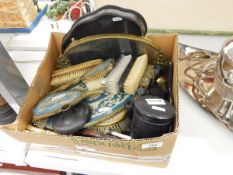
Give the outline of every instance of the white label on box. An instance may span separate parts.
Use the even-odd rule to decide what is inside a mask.
[[[164,100],[162,99],[146,99],[146,102],[150,105],[165,105],[166,104]]]
[[[64,97],[65,95],[65,93],[58,95],[52,98],[52,101],[58,100]]]
[[[142,144],[142,149],[155,148],[161,148],[163,146],[163,142],[158,142],[154,143]]]
[[[155,110],[165,112],[167,110],[164,108],[156,106],[152,106],[152,109]]]

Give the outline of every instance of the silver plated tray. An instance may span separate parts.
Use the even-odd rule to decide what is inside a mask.
[[[233,131],[233,86],[229,86],[225,81],[222,74],[222,68],[221,61],[222,60],[221,54],[214,52],[197,48],[182,44],[179,44],[179,81],[180,85],[199,105],[207,111],[211,113],[217,120],[228,128]]]

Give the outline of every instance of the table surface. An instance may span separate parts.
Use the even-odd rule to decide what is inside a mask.
[[[76,157],[78,161],[56,160],[50,161],[48,158],[41,156],[41,159],[36,158],[32,159],[33,151],[33,147],[25,143],[21,143],[8,136],[0,131],[1,144],[0,142],[0,162],[4,162],[18,164],[25,164],[25,161],[31,165],[36,167],[53,169],[71,172],[76,172],[90,174],[158,174],[162,175],[177,174],[213,174],[232,174],[231,165],[233,161],[233,133],[222,125],[215,119],[191,99],[180,87],[179,91],[180,111],[180,130],[168,167],[163,169],[154,167],[148,167],[122,163],[116,163],[95,158],[85,158],[85,156]],[[45,53],[47,46],[49,33],[51,29],[47,28],[45,32],[41,34],[39,26],[38,29],[29,34],[20,35],[12,34],[0,34],[0,40],[5,45],[20,71],[28,84],[30,84]],[[179,42],[201,48],[215,51],[219,51],[223,42],[227,38],[223,36],[202,36],[180,35]],[[41,25],[43,29],[46,25],[42,22]]]

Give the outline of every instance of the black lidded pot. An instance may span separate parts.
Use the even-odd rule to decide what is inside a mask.
[[[175,116],[175,110],[173,106],[168,102],[161,98],[160,98],[153,96],[147,95],[145,96],[141,96],[137,99],[135,100],[134,104],[133,115],[133,119],[131,127],[131,137],[135,139],[145,138],[156,137],[160,136],[171,131],[173,127],[173,123]]]
[[[68,109],[68,110],[55,115],[54,114],[54,118],[52,122],[52,126],[54,131],[59,134],[66,134],[68,135],[73,134],[79,131],[89,120],[92,114],[92,113],[91,109],[89,105],[83,102],[81,102],[76,105]]]

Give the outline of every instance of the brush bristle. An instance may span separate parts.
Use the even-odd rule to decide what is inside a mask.
[[[87,72],[94,68],[102,63],[102,60],[100,59],[96,59],[98,60],[93,60],[89,61],[76,65],[68,67],[62,69],[56,70],[52,73],[52,77],[51,86],[58,86],[63,85],[81,77]]]
[[[117,94],[119,91],[119,87],[118,83],[122,75],[130,62],[132,58],[132,56],[130,55],[126,56],[124,56],[120,58],[120,60],[116,66],[113,70],[108,76],[107,78],[106,76],[105,83],[107,92],[114,94]]]
[[[98,126],[96,125],[90,128],[90,129],[100,132],[104,132],[104,133],[109,130],[112,130],[120,133],[127,132],[130,130],[130,122],[129,118],[125,118],[116,124],[108,126]]]
[[[87,88],[89,91],[97,89],[99,89],[103,86],[102,85],[103,76],[100,76],[100,77],[94,80],[90,81],[86,81],[83,83],[85,83]]]
[[[84,74],[90,70],[90,68],[86,68],[88,69],[84,69],[76,71],[70,72],[66,74],[60,75],[56,77],[53,78],[51,82],[51,86],[59,86],[63,84],[65,84],[69,82],[79,78],[83,76]]]
[[[102,132],[105,133],[108,129],[109,131],[109,129],[120,133],[127,132],[130,130],[130,119],[127,117],[125,117],[126,111],[123,111],[115,115],[118,115],[118,117],[121,117],[121,120],[117,121],[114,123],[110,122],[110,124],[105,124],[101,125],[103,124],[101,123],[94,126],[93,126],[89,128],[98,132]],[[105,123],[112,119],[110,117],[110,119],[104,122],[103,123]],[[111,117],[113,118],[116,116]],[[125,116],[122,116],[123,115]]]
[[[82,81],[86,84],[86,86],[89,91],[92,90],[100,89],[102,87],[103,83],[104,77],[107,76],[112,69],[114,61],[114,59],[109,59],[103,62],[103,63],[92,70],[86,74],[82,77]]]
[[[102,63],[103,60],[101,59],[97,59],[95,60],[88,61],[75,65],[71,66],[61,69],[56,70],[52,73],[52,77],[55,77],[70,73],[70,72],[79,71],[81,70],[95,67]]]
[[[146,54],[143,55],[137,58],[131,70],[130,71],[129,75],[128,75],[126,80],[124,84],[124,91],[128,94],[135,94],[136,91],[139,86],[140,81],[143,75],[146,68],[148,62],[148,58]]]

